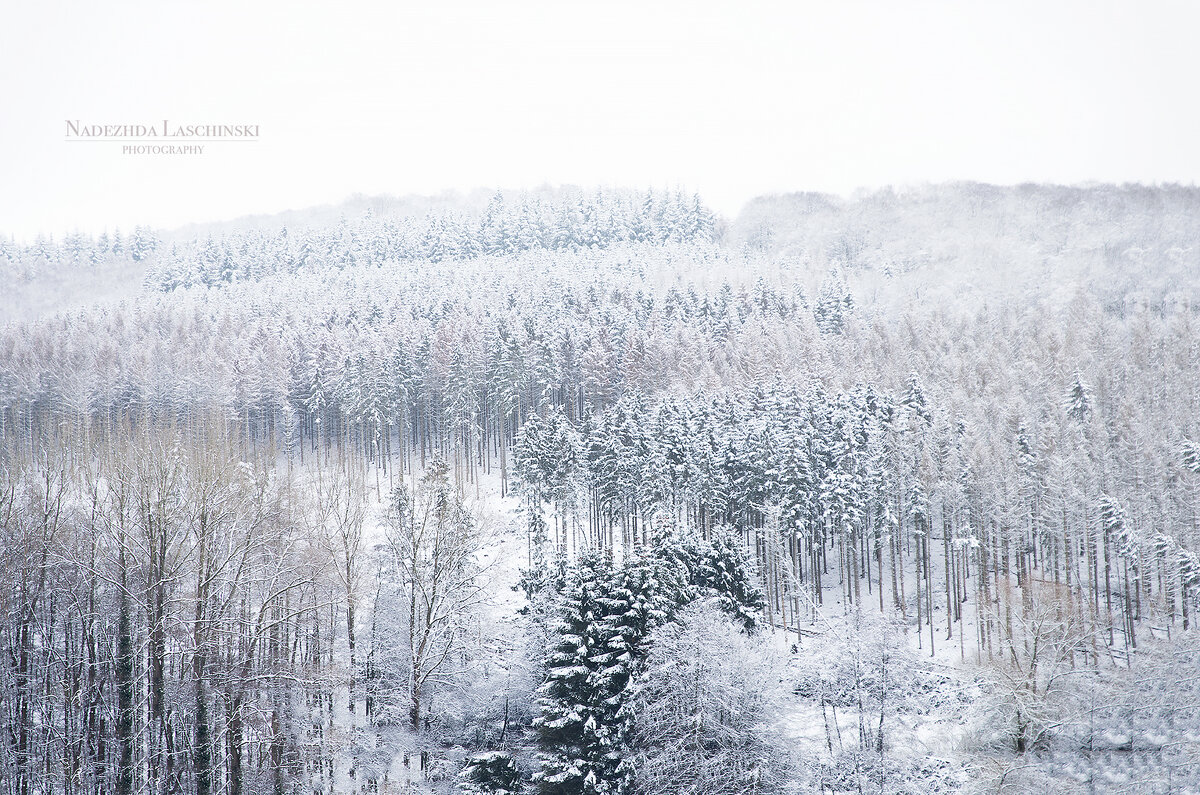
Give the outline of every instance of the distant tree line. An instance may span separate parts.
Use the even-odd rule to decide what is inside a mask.
[[[462,260],[534,250],[559,251],[595,250],[626,243],[712,242],[718,234],[715,216],[695,194],[651,192],[598,191],[557,197],[521,196],[512,199],[497,191],[481,214],[447,210],[420,216],[376,217],[372,211],[329,227],[280,228],[276,233],[249,231],[164,245],[155,231],[141,225],[126,237],[118,230],[94,238],[77,232],[66,235],[59,243],[43,235],[24,246],[0,239],[0,273],[28,279],[42,272],[97,265],[115,259],[147,263],[145,285],[158,290],[260,279],[267,275],[328,267],[349,268],[388,262]]]

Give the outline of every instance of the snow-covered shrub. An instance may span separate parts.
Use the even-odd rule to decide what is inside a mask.
[[[652,634],[646,671],[637,680],[627,709],[632,714],[635,788],[642,793],[658,795],[677,793],[767,793],[784,791],[796,770],[789,744],[778,727],[782,708],[788,697],[782,659],[764,641],[747,636],[712,599],[704,599],[682,610],[679,623],[666,625]]]

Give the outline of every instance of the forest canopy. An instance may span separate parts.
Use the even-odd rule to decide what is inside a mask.
[[[0,596],[0,764],[5,792],[360,791],[404,776],[445,792],[691,792],[675,759],[767,793],[794,787],[932,792],[979,786],[1113,780],[1130,791],[1200,778],[1200,749],[1182,727],[1197,719],[1192,680],[1200,564],[1200,190],[1179,187],[950,185],[838,198],[807,193],[761,198],[727,221],[683,191],[564,190],[497,194],[452,205],[382,204],[331,220],[261,219],[192,236],[151,229],[0,244],[0,277],[15,307],[0,329],[0,557],[14,584]],[[945,710],[964,751],[918,759],[900,716]],[[814,751],[778,725],[803,714],[822,727]],[[693,693],[674,706],[706,724],[694,731],[662,702],[682,681]],[[112,283],[102,295],[47,297],[59,284]]]

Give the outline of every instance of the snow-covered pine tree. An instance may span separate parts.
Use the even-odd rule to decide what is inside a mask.
[[[704,596],[715,597],[723,610],[750,632],[756,627],[766,604],[743,544],[728,527],[722,526],[714,529],[709,540],[693,532],[672,536],[659,536],[654,545],[658,557],[669,560],[687,587],[678,601],[682,604]]]
[[[490,751],[472,755],[467,759],[459,776],[459,792],[463,795],[515,795],[522,790],[521,774],[511,754],[499,751]]]
[[[1076,371],[1070,386],[1065,397],[1064,406],[1068,416],[1082,426],[1092,412],[1092,399],[1090,387],[1084,382],[1080,373]]]
[[[562,599],[557,639],[546,657],[546,680],[538,690],[540,714],[534,721],[542,749],[539,769],[533,776],[542,795],[606,795],[611,791],[602,776],[620,759],[605,719],[610,709],[604,702],[608,696],[597,685],[598,659],[606,654],[603,595],[608,565],[595,555],[579,560],[571,573]]]

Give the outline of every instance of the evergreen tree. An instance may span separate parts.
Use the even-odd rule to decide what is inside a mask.
[[[467,759],[459,776],[459,792],[465,795],[517,795],[522,789],[521,774],[510,754],[498,751],[492,751],[472,755]]]
[[[479,238],[481,248],[484,254],[500,254],[508,252],[509,245],[505,203],[503,195],[498,190],[489,202],[480,223]]]
[[[611,792],[603,776],[620,762],[620,755],[605,719],[610,707],[605,702],[607,696],[597,683],[598,659],[606,653],[603,595],[607,565],[593,556],[580,561],[572,572],[562,599],[557,639],[546,658],[546,680],[538,690],[540,714],[534,721],[542,748],[539,771],[533,775],[544,795],[598,795]]]
[[[1088,385],[1083,381],[1080,373],[1076,371],[1064,401],[1066,413],[1073,420],[1081,425],[1086,422],[1092,411],[1092,404],[1091,391]]]
[[[559,631],[546,661],[546,683],[539,689],[541,714],[535,721],[543,751],[540,770],[535,776],[543,793],[628,793],[633,779],[626,745],[631,716],[625,708],[628,690],[646,655],[645,641],[652,631],[671,619],[692,596],[683,566],[676,559],[656,553],[636,553],[618,568],[593,555],[583,558],[573,570],[562,597]]]

